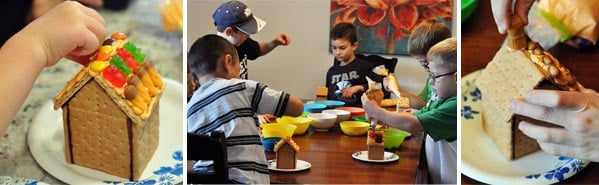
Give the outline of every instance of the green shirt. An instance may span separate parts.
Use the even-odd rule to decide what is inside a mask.
[[[427,77],[426,84],[425,86],[420,93],[419,96],[424,102],[428,102],[430,100],[433,93],[433,88],[430,82],[430,77],[431,76]]]
[[[436,141],[444,139],[450,142],[457,139],[457,99],[455,96],[447,99],[442,99],[438,98],[433,101],[429,101],[425,107],[418,111],[414,112],[414,114],[420,122],[423,127],[430,136]]]

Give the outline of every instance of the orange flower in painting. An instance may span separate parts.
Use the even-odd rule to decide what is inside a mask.
[[[413,1],[405,0],[391,0],[391,6],[389,16],[389,21],[395,28],[394,38],[398,38],[410,34],[412,29],[423,21],[430,19],[441,18],[451,22],[452,11],[451,13],[452,4],[452,0],[411,0]]]
[[[391,36],[393,40],[409,35],[414,27],[425,20],[439,18],[451,21],[452,11],[452,0],[331,0],[331,14],[339,13],[334,22],[333,26],[341,22],[346,22],[353,23],[357,20],[360,25],[370,27],[374,27],[380,23],[386,18],[395,31]],[[388,26],[384,25],[376,28],[375,32],[378,37],[388,37],[380,32],[387,32]]]

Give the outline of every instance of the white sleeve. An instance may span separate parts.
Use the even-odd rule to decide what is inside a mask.
[[[282,91],[278,91],[267,87],[267,86],[260,83],[257,83],[255,87],[255,92],[252,99],[252,107],[255,108],[257,114],[272,114],[277,117],[281,117],[284,113],[288,103],[290,95]]]

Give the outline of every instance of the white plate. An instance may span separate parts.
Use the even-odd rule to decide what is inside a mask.
[[[399,160],[399,156],[397,154],[389,152],[384,152],[384,159],[382,160],[374,160],[368,159],[368,151],[360,151],[353,153],[352,156],[355,159],[367,162],[381,163],[390,162],[394,161]]]
[[[310,168],[311,166],[311,164],[309,162],[301,160],[296,160],[296,168],[294,169],[280,169],[276,168],[276,159],[271,159],[273,160],[268,160],[268,168],[269,170],[287,172],[293,172],[305,170]]]
[[[34,119],[28,133],[28,142],[31,153],[40,166],[55,177],[69,184],[114,184],[127,183],[128,179],[123,178],[112,175],[93,169],[66,163],[64,151],[64,142],[62,112],[60,109],[57,111],[53,110],[53,103],[50,101],[40,108],[40,110]],[[141,177],[141,182],[145,184],[158,184],[169,183],[173,184],[182,182],[183,166],[182,143],[183,145],[183,126],[182,115],[183,110],[182,85],[176,81],[165,79],[166,85],[166,89],[161,98],[160,109],[160,141],[157,149]]]
[[[0,184],[16,184],[35,185],[46,185],[47,183],[42,182],[32,179],[16,177],[8,176],[0,176]]]
[[[462,78],[462,111],[461,154],[461,169],[463,174],[483,183],[496,184],[551,184],[559,182],[570,177],[579,172],[591,162],[587,161],[551,155],[547,153],[540,151],[534,153],[512,161],[505,159],[490,138],[486,135],[482,129],[482,106],[479,101],[484,97],[473,83],[480,73],[480,71],[476,71]]]

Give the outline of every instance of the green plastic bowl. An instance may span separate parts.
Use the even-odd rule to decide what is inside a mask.
[[[473,13],[476,8],[478,0],[462,0],[461,3],[461,23],[462,23]]]
[[[408,135],[408,132],[401,130],[389,128],[390,129],[384,129],[385,137],[384,144],[384,148],[387,149],[395,149],[399,148],[402,143],[407,135]]]
[[[365,116],[357,116],[353,117],[353,120],[356,121],[364,122],[368,122],[368,121]]]

